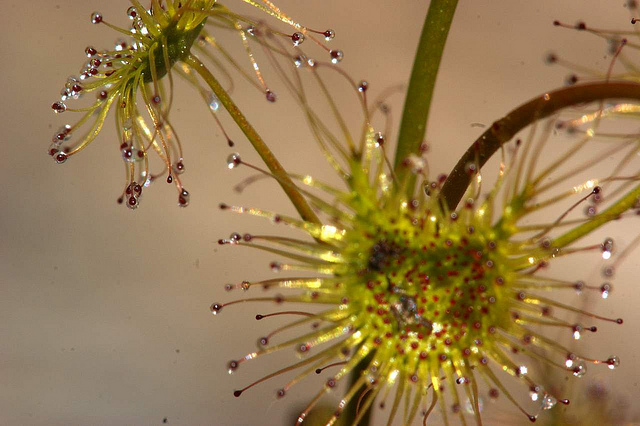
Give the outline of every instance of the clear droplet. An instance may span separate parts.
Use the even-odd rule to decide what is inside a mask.
[[[610,238],[606,238],[602,244],[602,255],[603,259],[607,260],[611,257],[611,253],[613,249],[614,245],[614,241]]]
[[[66,111],[67,107],[63,102],[56,102],[52,104],[52,109],[53,109],[55,113],[61,113],[65,111]]]
[[[271,270],[274,272],[280,272],[282,269],[282,265],[278,262],[272,262],[270,265]]]
[[[210,109],[214,113],[218,111],[220,105],[219,100],[216,95],[212,92],[209,92],[208,95],[207,102]]]
[[[103,21],[103,17],[101,13],[97,12],[93,12],[91,15],[91,23],[96,24],[98,24],[102,22]]]
[[[301,68],[305,63],[305,58],[302,56],[296,56],[294,59],[294,64],[297,68]]]
[[[541,401],[543,398],[545,393],[542,387],[538,386],[534,386],[536,387],[532,387],[529,393],[530,397],[533,402]]]
[[[575,340],[579,340],[581,337],[581,333],[583,329],[583,327],[579,324],[577,324],[572,327],[572,335],[574,339]]]
[[[294,46],[298,46],[302,44],[304,42],[305,38],[304,34],[300,32],[296,32],[292,34],[291,39],[293,43]]]
[[[369,84],[367,81],[363,80],[361,80],[358,85],[358,91],[363,92],[365,92],[368,88]]]
[[[553,408],[557,403],[557,399],[551,395],[547,394],[546,394],[542,397],[541,402],[541,406],[543,410],[548,410]]]
[[[330,50],[331,63],[336,64],[342,61],[344,56],[344,53],[340,50]]]
[[[519,377],[521,377],[527,374],[528,373],[528,369],[526,366],[522,365],[516,369],[516,375]]]
[[[183,188],[179,195],[178,199],[178,203],[179,207],[187,207],[189,204],[190,196],[189,192],[184,189]]]
[[[576,363],[572,369],[572,372],[574,376],[579,377],[579,378],[584,376],[585,375],[587,371],[586,366],[583,362],[579,361],[581,362]]]
[[[604,299],[607,299],[612,289],[611,284],[609,283],[603,283],[600,289],[601,293],[601,297]]]
[[[385,136],[384,135],[382,132],[376,132],[374,136],[375,147],[379,147],[383,145],[384,145],[385,140]]]
[[[85,50],[85,54],[87,57],[91,57],[96,55],[97,54],[97,50],[93,47],[92,46],[88,46]]]
[[[138,14],[137,15],[137,11],[135,7],[132,6],[127,9],[127,16],[132,20],[136,18]]]
[[[57,164],[62,164],[67,161],[68,157],[64,152],[59,152],[53,156]]]
[[[266,90],[265,94],[267,101],[268,101],[272,103],[276,101],[277,97],[275,93],[270,90]]]
[[[233,169],[237,167],[241,164],[241,158],[239,154],[240,153],[231,153],[227,158],[227,164],[229,169]]]
[[[614,355],[612,356],[611,356],[607,359],[606,364],[607,364],[609,369],[613,370],[614,369],[620,365],[620,358]]]
[[[322,33],[326,41],[330,41],[334,39],[335,37],[335,31],[332,29],[328,29]]]
[[[469,414],[474,414],[474,405],[468,398],[465,404],[465,411]],[[478,407],[479,413],[483,411],[484,400],[480,397],[478,397]]]

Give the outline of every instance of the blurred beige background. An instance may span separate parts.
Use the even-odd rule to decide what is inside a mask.
[[[268,276],[271,256],[231,247],[219,247],[215,241],[233,232],[280,232],[264,221],[222,213],[216,207],[222,201],[293,213],[292,209],[274,182],[260,181],[239,196],[232,187],[250,174],[248,170],[229,171],[224,162],[230,151],[194,90],[179,84],[172,118],[185,147],[185,186],[192,194],[189,208],[177,208],[175,191],[162,183],[147,189],[135,213],[116,203],[124,178],[111,117],[98,139],[85,151],[59,167],[45,153],[54,130],[74,117],[53,114],[50,108],[68,75],[77,74],[84,60],[85,46],[108,47],[118,36],[104,26],[91,26],[88,15],[96,9],[112,22],[126,25],[127,1],[3,1],[0,22],[2,153],[2,208],[0,220],[0,425],[157,425],[165,420],[171,425],[225,425],[290,424],[290,411],[305,402],[304,396],[315,392],[316,377],[282,402],[274,402],[278,381],[261,385],[236,400],[231,391],[285,364],[279,354],[247,365],[233,376],[226,375],[226,362],[254,349],[256,339],[274,324],[255,323],[253,315],[269,307],[243,306],[213,318],[208,305],[234,297],[222,291],[225,283]],[[595,37],[552,27],[554,18],[572,23],[580,19],[608,28],[619,28],[629,23],[623,0],[472,0],[461,0],[445,53],[431,115],[428,138],[433,148],[430,159],[437,172],[448,172],[459,155],[481,130],[470,123],[489,124],[519,103],[563,83],[567,71],[542,63],[550,49],[599,70],[607,67],[606,44]],[[346,52],[341,66],[356,79],[368,79],[373,94],[407,79],[428,1],[412,0],[390,1],[372,0],[279,0],[276,4],[310,28],[333,28],[337,35],[332,44]],[[623,362],[613,373],[592,366],[590,373],[634,401],[640,394],[639,323],[637,279],[640,269],[637,250],[618,275],[612,299],[596,306],[598,313],[626,319],[623,329],[603,325],[596,336],[587,336],[590,354],[603,359],[615,352]],[[273,89],[281,96],[276,104],[270,104],[240,81],[233,97],[288,169],[327,174],[327,167],[310,140],[303,119],[276,78],[271,78]],[[257,164],[260,160],[225,114],[221,115],[242,157]],[[637,222],[629,221],[608,231],[622,246],[637,233]],[[403,96],[389,98],[397,125]],[[494,421],[512,425],[522,417]],[[358,111],[353,108],[343,111],[348,120]],[[239,51],[239,42],[225,45]]]

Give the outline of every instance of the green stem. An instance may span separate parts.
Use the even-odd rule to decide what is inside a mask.
[[[201,61],[190,53],[183,61],[197,72],[208,85],[253,146],[277,180],[301,216],[306,221],[316,223],[320,223],[320,221],[303,196],[298,190],[282,166],[254,128],[251,125],[224,89]]]
[[[505,143],[514,137],[520,130],[537,121],[545,118],[563,109],[581,104],[613,99],[640,101],[640,84],[631,82],[600,82],[569,87],[556,90],[535,98],[512,111],[503,118],[497,121],[476,140],[463,155],[449,175],[440,192],[440,200],[449,210],[454,211],[467,189],[472,177],[466,170],[466,164],[478,162],[479,167],[483,166],[494,153]]]
[[[413,196],[415,184],[415,176],[408,175],[409,169],[402,164],[410,154],[418,154],[426,133],[426,126],[437,75],[443,52],[458,0],[431,0],[424,24],[413,66],[405,101],[394,162],[394,171],[401,186],[404,184],[409,197]]]
[[[586,222],[567,232],[554,239],[552,243],[554,248],[562,248],[567,246],[577,240],[588,234],[612,220],[618,219],[622,213],[634,207],[638,201],[640,194],[640,185],[637,185],[620,199],[604,211],[590,219]],[[541,249],[540,256],[548,255],[548,249],[545,251]]]

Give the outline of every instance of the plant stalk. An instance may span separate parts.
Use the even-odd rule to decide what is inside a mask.
[[[394,170],[400,188],[405,188],[408,198],[413,196],[416,180],[407,167],[403,164],[406,158],[413,154],[419,154],[420,147],[425,138],[428,115],[432,99],[438,71],[446,41],[456,8],[458,0],[431,0],[425,20],[413,66],[406,97],[399,131],[398,144],[396,150],[394,162]]]
[[[512,139],[518,132],[534,122],[545,118],[563,109],[581,104],[612,99],[640,101],[640,84],[631,82],[600,82],[567,87],[556,90],[535,98],[513,110],[504,117],[497,121],[478,138],[466,151],[448,176],[440,192],[440,200],[450,211],[454,210],[463,196],[472,178],[466,170],[466,164],[478,162],[479,167],[483,166],[494,153],[505,143]]]
[[[287,195],[302,218],[306,221],[319,224],[320,221],[307,202],[290,178],[285,170],[265,143],[257,132],[251,125],[224,89],[217,80],[196,56],[189,54],[183,61],[197,72],[207,84],[231,116],[250,142],[267,166]]]

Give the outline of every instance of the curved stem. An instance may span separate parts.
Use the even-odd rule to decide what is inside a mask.
[[[419,153],[420,147],[424,140],[428,116],[438,71],[443,52],[458,0],[431,0],[425,20],[413,66],[406,97],[399,131],[398,144],[396,150],[394,162],[394,171],[401,188],[406,181],[405,187],[409,197],[413,196],[415,184],[415,178],[403,164],[404,160],[410,155]]]
[[[470,162],[478,162],[481,168],[495,152],[521,130],[536,121],[547,117],[562,109],[580,104],[609,99],[621,99],[640,101],[640,84],[629,82],[602,82],[574,86],[556,90],[535,98],[512,111],[503,118],[497,121],[476,140],[462,156],[446,180],[440,193],[440,201],[452,211],[455,209],[471,181],[471,177],[466,171],[466,165]]]
[[[282,166],[254,128],[251,125],[224,89],[201,61],[190,53],[183,61],[197,72],[203,79],[211,89],[242,131],[273,174],[303,219],[306,221],[319,224],[320,221],[303,196],[298,190]]]

